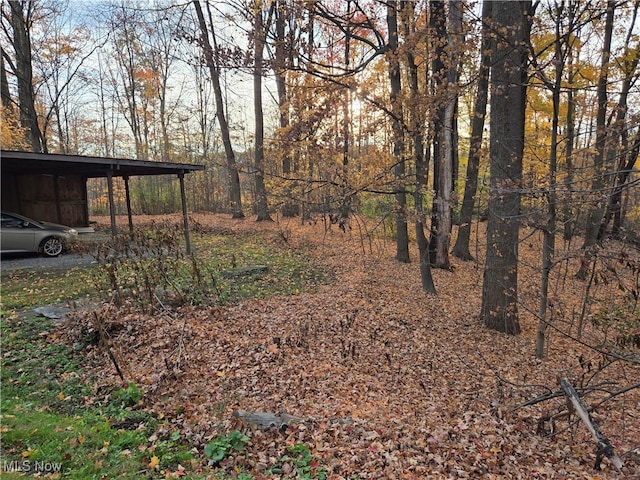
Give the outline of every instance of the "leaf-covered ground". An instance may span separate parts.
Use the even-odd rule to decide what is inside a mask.
[[[578,387],[597,371],[600,355],[553,331],[546,360],[535,360],[536,319],[527,310],[537,311],[539,299],[539,235],[525,230],[521,247],[521,336],[507,336],[487,330],[479,320],[483,264],[452,259],[453,271],[433,271],[438,296],[422,293],[417,263],[401,264],[393,260],[393,240],[363,236],[363,225],[354,221],[345,234],[335,226],[327,232],[322,222],[301,226],[296,222],[256,223],[251,220],[235,221],[219,215],[195,215],[200,231],[226,232],[231,242],[234,235],[258,232],[277,248],[303,254],[330,275],[331,281],[288,296],[247,300],[229,306],[205,308],[183,307],[171,315],[144,316],[135,313],[117,320],[121,325],[113,340],[127,380],[135,382],[145,390],[144,407],[164,420],[162,431],[179,432],[201,451],[210,439],[239,427],[251,438],[244,451],[211,468],[204,459],[184,468],[212,475],[216,470],[251,473],[255,478],[295,478],[296,467],[282,468],[283,474],[266,473],[280,461],[288,446],[304,443],[330,478],[523,478],[583,479],[596,478],[640,478],[640,391],[636,389],[605,403],[592,414],[625,463],[621,473],[605,458],[602,472],[594,471],[595,445],[583,424],[557,420],[553,437],[537,433],[541,425],[548,434],[551,424],[538,425],[543,415],[562,410],[563,397],[514,409],[527,400],[559,390],[559,378],[566,377]],[[558,327],[575,334],[575,322],[582,309],[585,283],[573,280],[578,261],[559,263],[554,271],[552,304]],[[234,410],[285,412],[308,420],[281,431],[258,431],[237,423]],[[590,382],[613,390],[640,381],[639,367],[619,360]],[[121,383],[112,364],[97,346],[86,353],[97,379],[96,389]],[[617,299],[622,293],[617,285],[600,282],[589,292],[596,300]],[[597,339],[595,327],[586,321],[582,339]],[[584,400],[589,406],[607,396],[596,390]],[[476,252],[481,254],[484,225],[480,225]]]

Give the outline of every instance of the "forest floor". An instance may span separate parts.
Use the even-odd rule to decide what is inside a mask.
[[[576,387],[587,387],[586,406],[593,406],[614,391],[640,381],[640,364],[607,358],[583,343],[603,342],[607,333],[599,320],[630,291],[638,273],[627,268],[639,252],[620,244],[610,244],[591,282],[588,305],[584,304],[586,284],[573,278],[581,260],[571,256],[555,265],[551,286],[552,318],[557,330],[550,330],[545,360],[535,359],[535,346],[540,279],[540,233],[524,229],[520,246],[520,336],[509,336],[486,329],[480,320],[485,223],[475,228],[472,250],[478,261],[462,262],[452,256],[452,271],[433,270],[437,296],[425,294],[421,288],[417,251],[411,251],[413,263],[403,265],[394,260],[394,242],[387,236],[367,235],[364,223],[355,218],[345,233],[320,221],[302,226],[298,220],[255,223],[251,218],[240,221],[219,215],[193,214],[194,236],[223,232],[231,243],[236,236],[255,236],[273,248],[304,256],[331,278],[289,295],[250,299],[207,308],[182,306],[168,315],[129,314],[112,340],[126,379],[144,389],[143,407],[163,421],[161,432],[179,432],[200,452],[209,441],[238,428],[249,437],[248,444],[217,463],[195,460],[181,472],[228,472],[226,478],[240,478],[240,471],[255,478],[406,479],[440,478],[587,479],[640,478],[640,388],[604,402],[592,415],[625,463],[621,473],[605,457],[601,471],[594,470],[596,446],[584,424],[574,416],[543,423],[543,417],[566,409],[566,401],[560,394],[559,379],[565,377]],[[285,429],[258,430],[234,417],[236,410],[284,413],[306,419]],[[122,384],[110,360],[96,346],[85,354],[93,381],[102,386]],[[312,457],[295,457],[295,445],[305,445]],[[586,314],[580,342],[575,340],[579,316]],[[548,394],[550,399],[519,408],[526,401]],[[559,240],[557,260],[571,250]],[[136,225],[154,220],[136,216]],[[97,226],[107,226],[108,219],[101,218]],[[640,351],[627,348],[638,359]]]

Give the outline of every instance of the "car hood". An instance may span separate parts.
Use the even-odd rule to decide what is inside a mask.
[[[48,229],[58,230],[59,231],[64,232],[68,232],[73,234],[77,234],[77,231],[71,227],[50,222],[40,221],[39,223],[44,227]]]

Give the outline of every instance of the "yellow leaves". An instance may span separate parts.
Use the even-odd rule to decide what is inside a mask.
[[[16,150],[25,149],[27,145],[26,138],[26,129],[19,126],[18,109],[11,110],[0,104],[0,143],[3,149]]]
[[[154,469],[159,468],[159,458],[156,456],[152,456],[148,465],[148,466],[150,469]]]
[[[33,454],[37,451],[36,450],[32,450],[30,447],[28,450],[22,452],[21,455],[24,458],[28,458]]]

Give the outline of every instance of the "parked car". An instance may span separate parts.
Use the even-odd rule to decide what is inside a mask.
[[[2,212],[0,220],[0,240],[2,253],[34,252],[43,254],[49,257],[55,257],[62,253],[66,246],[76,238],[78,234],[76,230],[70,227],[53,223],[38,221],[13,213]]]

